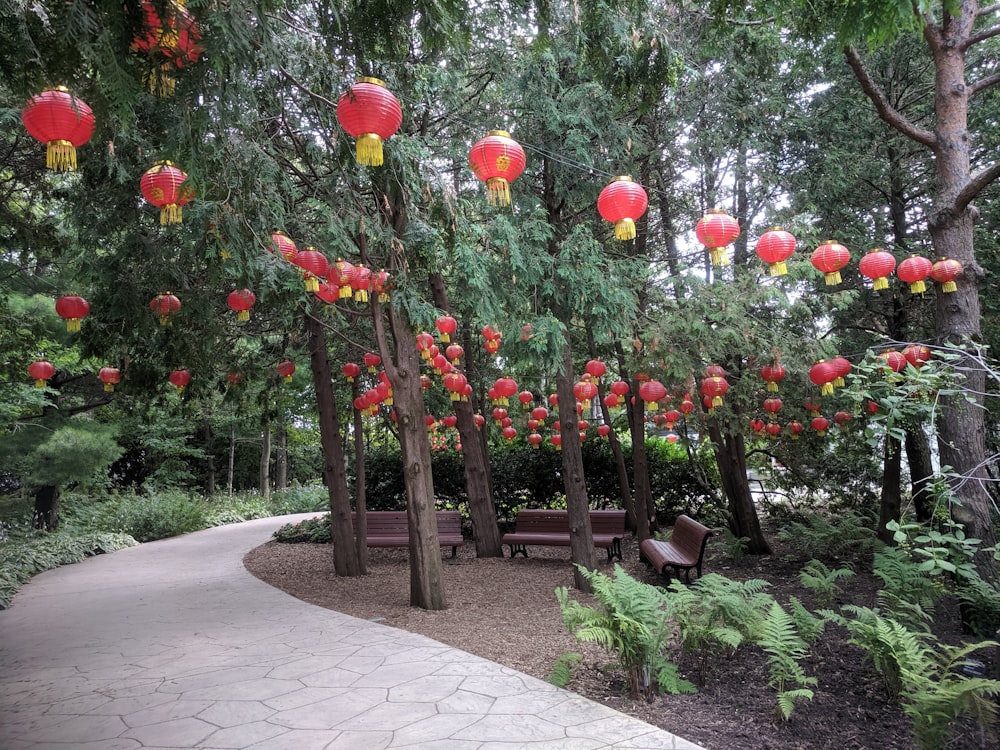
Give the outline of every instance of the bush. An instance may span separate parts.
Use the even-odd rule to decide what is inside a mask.
[[[301,485],[294,482],[290,487],[272,493],[270,502],[271,508],[271,515],[282,515],[298,513],[314,512],[322,510],[329,506],[329,495],[326,486],[319,484]]]
[[[331,518],[329,513],[293,524],[287,524],[275,531],[273,535],[277,542],[292,543],[331,543]]]
[[[141,543],[178,535],[206,528],[209,524],[209,505],[199,498],[177,491],[166,491],[153,496],[143,496],[129,493],[106,501],[95,507],[89,522],[93,528],[105,531],[129,534]]]

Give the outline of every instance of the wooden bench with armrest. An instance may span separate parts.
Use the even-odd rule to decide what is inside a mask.
[[[679,579],[681,570],[685,572],[686,581],[690,583],[690,572],[692,568],[696,569],[699,579],[702,574],[702,563],[708,538],[713,535],[713,531],[686,515],[679,515],[673,527],[673,531],[668,541],[663,541],[650,538],[642,540],[639,545],[640,559],[653,567],[669,581],[670,575],[666,568],[672,568]]]
[[[547,546],[571,546],[568,510],[549,509],[523,509],[516,514],[514,532],[503,534],[502,544],[509,545],[511,559],[519,553],[527,557],[526,545]],[[609,563],[615,557],[622,559],[621,541],[625,533],[625,510],[592,510],[589,512],[594,546],[606,549]]]
[[[409,535],[407,515],[406,511],[367,511],[365,515],[366,521],[366,546],[371,547],[407,547],[409,543]],[[452,557],[456,556],[458,546],[464,545],[460,511],[435,511],[440,547],[452,546]],[[352,522],[356,515],[352,512]]]

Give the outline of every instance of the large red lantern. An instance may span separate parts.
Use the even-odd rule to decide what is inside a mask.
[[[314,247],[307,247],[292,258],[291,262],[303,270],[303,276],[305,283],[306,292],[316,292],[319,288],[319,278],[327,274],[328,264],[326,256]]]
[[[598,198],[597,204],[600,215],[606,220],[615,224],[615,237],[621,241],[634,239],[636,235],[635,221],[644,214],[648,206],[648,196],[642,186],[632,181],[630,176],[618,176],[602,190]]]
[[[846,383],[845,378],[852,371],[852,366],[849,360],[841,356],[837,356],[830,361],[835,370],[836,374],[833,384],[836,387],[843,387]]]
[[[812,417],[811,424],[812,428],[816,431],[817,435],[821,436],[825,435],[830,423],[829,420],[821,416]]]
[[[191,379],[191,375],[189,371],[182,369],[174,369],[169,376],[169,382],[175,386],[178,392],[183,391],[184,389],[189,383]]]
[[[787,271],[786,261],[794,252],[798,243],[793,235],[780,227],[774,227],[765,232],[758,240],[755,247],[755,252],[760,259],[769,264],[769,271],[771,276],[785,275]]]
[[[824,273],[825,285],[835,285],[840,284],[842,280],[840,272],[850,261],[850,254],[848,249],[834,240],[828,240],[816,248],[813,252],[811,258],[812,265],[818,270]]]
[[[58,315],[67,321],[66,326],[67,331],[71,332],[75,332],[79,331],[81,326],[80,321],[89,314],[90,309],[90,305],[84,298],[74,295],[64,295],[55,301],[55,309]]]
[[[897,276],[904,282],[909,284],[910,290],[912,294],[919,294],[926,291],[926,286],[924,280],[932,273],[933,265],[929,259],[916,255],[912,255],[900,263],[897,272]]]
[[[182,223],[182,208],[193,196],[191,189],[183,184],[188,176],[169,161],[159,161],[142,175],[140,182],[140,189],[144,198],[151,204],[160,208],[160,224],[165,225]]]
[[[181,303],[179,299],[169,291],[157,295],[150,303],[149,306],[152,312],[158,317],[160,325],[167,325],[169,321],[181,308]]]
[[[864,276],[873,280],[873,287],[875,291],[887,289],[889,286],[887,278],[893,271],[896,265],[895,257],[890,253],[877,247],[864,255],[859,262],[859,272]]]
[[[782,407],[783,403],[780,398],[772,397],[764,400],[763,405],[764,410],[773,417],[779,412]]]
[[[369,301],[369,292],[372,291],[373,283],[372,272],[366,267],[362,265],[356,265],[353,270],[351,280],[351,285],[355,302],[366,303]]]
[[[142,27],[133,39],[131,46],[133,50],[149,55],[154,65],[146,81],[150,92],[158,96],[170,96],[174,93],[175,82],[172,75],[173,69],[180,68],[197,60],[202,50],[199,43],[201,38],[195,18],[186,9],[182,0],[169,0],[165,4],[167,9],[166,18],[161,18],[156,8],[156,4],[150,0],[143,0],[144,17]]]
[[[589,409],[591,400],[598,394],[598,390],[597,386],[588,380],[580,380],[574,386],[573,391],[575,396],[582,404],[583,409]]]
[[[509,405],[509,398],[514,397],[518,390],[516,381],[508,377],[501,377],[496,380],[493,387],[498,396],[497,403],[503,406]]]
[[[778,362],[773,363],[762,367],[760,373],[762,378],[767,384],[766,391],[773,392],[779,391],[778,384],[786,377],[786,369]]]
[[[276,249],[285,260],[291,261],[295,256],[297,252],[297,248],[294,242],[286,235],[282,232],[276,231],[271,234],[272,245],[268,246],[268,251],[273,253]]]
[[[701,392],[703,397],[711,400],[711,408],[715,408],[723,405],[723,397],[728,390],[729,385],[725,378],[716,376],[714,377],[707,377],[702,380],[701,387]]]
[[[94,131],[95,119],[91,109],[86,103],[70,94],[65,88],[48,89],[32,97],[22,110],[22,121],[29,134],[36,140],[46,145],[46,168],[58,171],[71,171],[77,168],[76,149],[89,141]]]
[[[525,390],[518,393],[517,397],[523,408],[526,410],[530,409],[533,401],[533,394],[529,391]]]
[[[384,163],[383,142],[396,133],[402,123],[402,111],[398,100],[387,88],[385,82],[377,78],[361,77],[339,99],[336,109],[337,119],[348,134],[356,139],[356,159],[358,163],[369,166],[380,166]]]
[[[230,308],[237,313],[237,321],[244,322],[250,320],[250,309],[256,304],[256,296],[248,288],[234,290],[228,294],[227,303]]]
[[[121,379],[120,370],[117,368],[108,366],[110,367],[104,367],[98,372],[98,377],[104,385],[103,387],[105,392],[113,392],[116,384],[120,383]]]
[[[372,352],[368,352],[363,355],[363,361],[369,373],[375,373],[376,369],[381,362],[380,356]]]
[[[605,363],[595,359],[594,360],[590,360],[586,363],[585,368],[586,372],[593,378],[598,379],[606,373],[607,369]]]
[[[416,335],[416,346],[422,358],[428,360],[431,358],[430,349],[434,344],[434,340],[432,335],[425,332],[421,332]]]
[[[811,381],[816,385],[821,386],[821,395],[825,396],[833,394],[834,390],[833,382],[837,376],[837,371],[835,367],[831,362],[825,360],[821,360],[810,368],[809,375]]]
[[[473,146],[469,155],[469,164],[477,178],[485,182],[487,189],[487,200],[492,205],[506,206],[511,204],[510,184],[523,172],[526,162],[524,150],[510,135],[506,130],[492,130]]]
[[[451,316],[446,315],[441,317],[440,317],[435,321],[435,325],[440,334],[441,341],[444,343],[450,342],[450,335],[455,333],[457,326],[457,321]]]
[[[463,347],[456,343],[452,343],[445,349],[445,355],[449,361],[450,360],[453,365],[458,365],[464,353]]]
[[[27,371],[30,377],[34,379],[34,383],[35,387],[41,388],[46,386],[46,381],[53,377],[55,373],[55,367],[49,362],[45,360],[37,360],[30,364]]]
[[[882,361],[884,368],[894,373],[902,371],[907,366],[907,359],[901,352],[894,350],[889,350],[879,354],[878,359]]]
[[[467,383],[466,377],[461,373],[457,371],[453,371],[443,376],[443,382],[446,388],[450,393],[450,400],[457,401],[461,400],[462,393]]]
[[[956,260],[948,258],[942,258],[933,264],[930,274],[931,278],[942,285],[941,289],[943,293],[951,293],[957,291],[957,286],[954,280],[957,276],[961,274],[963,269],[961,264]]]
[[[340,258],[328,266],[327,278],[330,283],[336,285],[339,290],[339,297],[342,299],[351,299],[353,295],[353,289],[352,282],[354,274],[354,266],[350,263]]]
[[[543,439],[541,435],[533,432],[527,436],[527,440],[530,445],[535,448],[538,448],[541,443]]]
[[[531,414],[532,418],[538,421],[539,425],[544,424],[544,420],[549,416],[549,412],[547,408],[540,406],[532,409]]]
[[[932,354],[928,346],[912,344],[905,347],[902,351],[904,358],[912,365],[918,369],[931,358]]]
[[[351,362],[345,363],[342,368],[342,372],[348,382],[352,384],[359,375],[360,375],[361,369],[358,364]]]
[[[610,391],[620,399],[623,397],[629,392],[630,388],[628,382],[621,380],[613,382],[610,386]]]
[[[658,406],[658,402],[667,396],[667,390],[663,384],[655,380],[649,380],[642,383],[639,388],[639,396],[645,402],[647,410],[654,411]]]
[[[712,209],[707,211],[697,223],[695,229],[697,239],[709,250],[712,265],[724,265],[728,262],[726,255],[725,248],[740,236],[740,228],[738,222],[723,210],[719,209]]]

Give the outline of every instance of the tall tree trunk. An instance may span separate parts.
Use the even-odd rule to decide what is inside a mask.
[[[917,519],[923,522],[929,521],[932,517],[934,508],[934,500],[932,492],[933,478],[933,467],[929,441],[925,432],[919,426],[907,428],[905,435],[905,448],[910,477],[911,493]]]
[[[309,350],[311,369],[316,397],[324,465],[324,477],[328,490],[331,519],[331,531],[335,572],[340,576],[357,576],[362,573],[356,550],[345,464],[345,459],[340,434],[339,416],[334,395],[325,334],[321,321],[306,312],[304,318]]]
[[[277,424],[275,460],[275,480],[274,485],[276,490],[283,490],[288,488],[288,481],[287,427],[285,423],[284,411],[278,412]]]
[[[48,531],[55,531],[59,524],[59,509],[60,487],[56,485],[45,485],[36,489],[34,499],[33,528]]]
[[[900,441],[890,435],[886,435],[884,447],[883,473],[880,502],[880,514],[877,532],[879,539],[888,545],[893,545],[893,533],[885,527],[891,521],[899,522],[901,511],[901,448]]]
[[[234,479],[235,457],[236,442],[235,431],[235,425],[231,429],[227,475],[227,483],[228,493],[231,498],[234,492]]]
[[[364,420],[361,411],[357,409],[352,409],[353,417],[353,439],[355,455],[355,518],[356,552],[359,562],[361,574],[367,574],[367,550],[366,485],[366,470],[364,436]],[[360,395],[360,387],[359,382],[356,377],[352,383],[351,400],[352,404]]]
[[[771,554],[771,549],[762,531],[747,477],[745,446],[742,434],[728,429],[724,433],[719,419],[709,417],[708,427],[716,457],[723,489],[727,498],[730,517],[730,529],[737,538],[748,538],[747,553],[752,554]]]
[[[206,493],[210,496],[215,494],[216,490],[216,468],[214,452],[214,435],[209,421],[206,418],[203,422],[203,436],[204,448],[206,456]]]
[[[472,522],[477,557],[499,557],[503,554],[490,478],[487,468],[488,452],[484,435],[474,422],[473,404],[469,401],[452,402],[457,420],[457,426],[463,448],[463,461],[465,486]],[[436,307],[450,314],[450,307],[443,276],[439,273],[432,273],[428,278]],[[467,348],[465,356],[467,362],[471,362],[472,352]],[[472,377],[471,368],[467,364],[466,369],[471,383]]]
[[[577,424],[576,399],[573,389],[574,381],[573,355],[567,332],[563,348],[563,360],[561,369],[557,376],[557,388],[562,446],[561,453],[564,485],[569,519],[571,558],[576,565],[588,570],[594,570],[596,566],[587,492],[584,471],[581,443]],[[592,591],[592,586],[578,567],[574,567],[574,582],[577,589],[586,592]]]
[[[262,430],[261,447],[259,469],[259,492],[262,497],[266,499],[270,497],[271,482],[270,479],[270,465],[272,449],[272,437],[270,421],[270,417],[266,414]]]
[[[624,407],[628,421],[632,448],[632,486],[634,493],[633,507],[635,512],[636,534],[639,541],[651,537],[651,528],[656,526],[655,511],[648,475],[648,462],[645,447],[645,426],[643,406],[637,392],[638,381],[631,379],[626,363],[625,352],[620,342],[615,342],[615,348],[619,371],[623,380],[630,383],[631,395],[626,394]],[[640,293],[640,309],[644,309],[645,293]]]

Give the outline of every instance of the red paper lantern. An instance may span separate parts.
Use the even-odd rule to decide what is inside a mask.
[[[175,86],[173,70],[195,62],[202,51],[197,23],[191,13],[184,8],[182,0],[168,0],[166,18],[161,18],[154,3],[149,0],[143,0],[144,17],[143,25],[132,41],[131,49],[149,55],[154,65],[146,79],[149,91],[158,96],[169,96],[173,94]]]
[[[782,429],[780,424],[776,422],[769,422],[766,426],[766,430],[771,439],[775,439],[780,434]]]
[[[361,369],[357,363],[349,362],[342,366],[342,372],[348,382],[352,384],[359,375],[360,377]]]
[[[760,434],[764,432],[766,425],[762,419],[758,418],[754,418],[750,420],[749,425],[751,429],[754,433]]]
[[[810,368],[809,375],[811,381],[816,385],[821,386],[821,395],[825,396],[833,394],[834,390],[833,382],[837,376],[837,370],[831,362],[825,360],[821,360]]]
[[[189,383],[191,379],[191,374],[187,370],[181,369],[175,369],[170,374],[168,379],[171,384],[175,386],[178,392],[183,391],[184,389]]]
[[[674,424],[681,418],[681,413],[677,410],[668,410],[664,415],[668,428],[673,428]]]
[[[725,378],[716,376],[704,378],[701,384],[701,392],[704,398],[711,398],[711,407],[714,408],[721,406],[723,402],[723,397],[728,390],[729,385]]]
[[[450,364],[444,355],[438,354],[431,358],[431,364],[434,369],[436,374],[440,374],[448,372],[451,369]]]
[[[442,423],[445,427],[450,428],[454,428],[457,424],[457,417],[454,415],[447,415],[442,418]]]
[[[46,90],[32,97],[22,110],[22,121],[29,134],[36,140],[46,145],[46,168],[58,171],[71,171],[77,168],[76,149],[89,141],[94,131],[95,119],[91,109],[85,102],[73,96],[63,87]]]
[[[836,375],[833,384],[836,387],[843,387],[846,383],[845,378],[852,371],[852,366],[849,360],[841,356],[837,356],[830,361],[835,370]]]
[[[327,278],[330,283],[336,285],[339,290],[339,297],[342,299],[350,299],[353,295],[352,281],[354,272],[354,267],[351,263],[339,258],[333,263],[328,266]]]
[[[495,421],[500,422],[509,415],[508,414],[507,410],[501,407],[495,407],[492,411],[492,415]]]
[[[555,433],[550,437],[550,441],[557,451],[561,451],[561,447],[562,441],[561,434]]]
[[[416,347],[420,353],[421,357],[426,360],[431,359],[430,349],[434,344],[434,340],[432,335],[425,332],[417,333],[416,340]]]
[[[544,424],[544,420],[549,416],[549,412],[547,408],[540,406],[532,409],[531,413],[531,417],[539,422],[540,425]]]
[[[554,393],[548,397],[549,404],[554,408],[558,409],[558,394]]]
[[[800,422],[794,420],[788,423],[788,427],[792,440],[797,440],[802,431],[803,431],[804,427]]]
[[[933,265],[929,259],[916,255],[911,255],[910,257],[902,261],[897,269],[897,276],[904,282],[909,284],[911,293],[918,294],[925,292],[926,288],[924,281],[931,273],[933,269]]]
[[[49,362],[45,360],[37,360],[30,364],[27,371],[30,377],[34,379],[34,386],[39,388],[46,387],[46,381],[53,377],[55,373],[55,367]]]
[[[288,383],[292,382],[293,375],[296,370],[296,367],[294,363],[288,360],[283,360],[276,366],[277,373],[282,377],[284,382]]]
[[[510,137],[508,132],[501,130],[492,130],[473,146],[469,155],[469,164],[477,178],[486,183],[488,202],[492,205],[506,206],[511,204],[510,184],[522,173],[526,163],[525,153],[520,145]]]
[[[601,191],[597,203],[601,217],[615,225],[615,237],[621,241],[635,239],[636,233],[635,221],[644,214],[648,206],[648,198],[646,192],[642,186],[632,181],[631,176],[618,176]]]
[[[958,261],[948,258],[942,258],[933,264],[930,274],[931,278],[942,285],[941,289],[943,293],[953,293],[958,289],[954,279],[962,273],[963,267]]]
[[[505,377],[501,377],[494,382],[494,388],[499,396],[498,403],[504,406],[509,405],[509,398],[514,396],[518,390],[516,381],[511,378]]]
[[[299,252],[290,261],[303,270],[303,277],[305,281],[305,288],[307,292],[316,292],[319,287],[319,277],[323,277],[327,273],[328,267],[328,261],[325,255],[314,247],[310,246]]]
[[[864,276],[873,280],[873,287],[875,291],[887,289],[889,285],[887,277],[892,273],[896,266],[895,257],[890,253],[880,248],[876,248],[864,255],[859,262],[859,272]]]
[[[811,421],[811,426],[816,431],[819,436],[824,436],[829,426],[829,420],[821,416],[816,416]]]
[[[849,422],[853,417],[852,413],[844,411],[839,411],[834,414],[834,422],[846,431],[848,421]]]
[[[377,293],[379,303],[387,303],[390,299],[389,293],[391,284],[391,277],[389,273],[383,269],[381,269],[373,275],[372,284],[372,290]]]
[[[807,411],[813,416],[819,416],[819,413],[822,407],[820,403],[812,401],[811,399],[807,399],[803,404],[803,408]]]
[[[467,382],[466,378],[461,372],[453,371],[443,376],[443,382],[446,388],[450,393],[450,400],[457,401],[461,400],[463,391]]]
[[[151,310],[159,319],[160,325],[167,325],[171,317],[175,315],[181,308],[181,301],[169,291],[158,295],[151,301],[149,306]]]
[[[250,310],[256,303],[256,295],[247,288],[234,290],[228,294],[227,303],[230,308],[237,313],[237,319],[240,323],[250,320]]]
[[[140,190],[146,201],[160,209],[160,224],[165,225],[182,223],[182,208],[193,196],[191,189],[183,184],[188,176],[169,161],[159,161],[142,175],[140,182]]]
[[[603,404],[609,409],[614,409],[620,407],[622,402],[619,396],[612,393],[606,395],[602,401]]]
[[[351,279],[351,286],[355,302],[365,303],[369,301],[369,293],[372,289],[372,274],[370,270],[364,266],[359,265],[354,267]]]
[[[402,110],[398,101],[382,80],[370,77],[361,77],[339,99],[336,110],[338,120],[347,133],[356,139],[356,159],[358,163],[369,166],[380,166],[384,163],[383,142],[396,133],[402,123]]]
[[[693,411],[694,407],[694,403],[691,398],[690,394],[684,394],[682,402],[678,405],[678,409],[682,414],[687,415]]]
[[[481,428],[485,423],[485,417],[477,413],[473,415],[473,420],[475,425],[477,429]]]
[[[639,397],[645,402],[647,410],[651,411],[656,409],[659,401],[667,395],[667,391],[663,384],[655,380],[649,380],[642,383],[639,389]]]
[[[457,321],[451,316],[446,315],[440,317],[435,321],[435,325],[440,334],[441,341],[444,343],[450,342],[450,335],[455,333],[457,326]]]
[[[274,253],[276,249],[284,259],[290,261],[295,257],[297,250],[295,243],[281,231],[271,233],[272,245],[268,246],[268,251]]]
[[[794,236],[780,227],[774,227],[765,232],[758,240],[755,247],[755,252],[760,259],[769,264],[769,271],[771,276],[778,276],[787,274],[787,267],[785,261],[795,252],[797,241]]]
[[[842,280],[840,272],[850,261],[850,254],[848,249],[834,240],[828,240],[816,248],[813,252],[811,258],[812,265],[818,270],[824,273],[825,285],[835,285],[840,284]]]
[[[369,373],[374,373],[381,362],[380,356],[372,352],[368,352],[363,355],[363,362],[367,368]]]
[[[585,370],[593,379],[598,379],[606,373],[607,369],[606,365],[602,362],[593,358],[587,362],[585,366]]]
[[[765,412],[774,415],[778,413],[782,407],[783,404],[780,398],[769,398],[764,400],[763,405]]]
[[[604,438],[608,437],[611,431],[610,425],[606,424],[601,424],[596,428],[599,435]]]
[[[513,440],[517,434],[516,429],[511,426],[507,426],[502,429],[502,436],[509,441]]]
[[[90,309],[90,305],[84,298],[74,295],[64,295],[55,301],[55,309],[58,315],[67,321],[66,326],[66,330],[70,332],[78,332],[81,326],[80,321],[89,314]]]
[[[484,342],[484,347],[486,351],[492,355],[496,354],[499,348],[501,341],[498,337],[495,339],[489,339]]]
[[[320,300],[327,304],[334,304],[339,298],[339,292],[338,287],[325,281],[319,283],[319,287],[315,293]]]
[[[901,371],[906,367],[907,361],[906,357],[900,352],[895,350],[889,350],[879,354],[878,357],[883,363],[884,367],[892,372],[897,373]]]
[[[786,376],[786,369],[778,362],[773,363],[762,367],[760,373],[762,378],[767,384],[766,390],[770,392],[776,392],[779,390],[778,385]]]
[[[591,400],[598,394],[598,387],[588,380],[581,380],[574,385],[573,392],[577,399],[581,402],[582,408],[589,409]]]
[[[725,378],[726,374],[724,368],[717,364],[711,364],[706,367],[705,376],[710,378],[714,377]]]
[[[519,393],[517,397],[521,403],[524,409],[530,409],[534,398],[533,395],[530,391],[524,390]]]
[[[619,380],[612,383],[610,387],[611,392],[620,398],[626,395],[630,389],[629,384],[625,381]]]
[[[715,265],[725,265],[728,261],[725,252],[725,248],[740,236],[740,228],[738,222],[723,210],[719,209],[710,209],[696,224],[695,231],[698,239],[710,253],[711,263]]]
[[[931,358],[932,354],[928,346],[912,344],[907,346],[902,350],[902,354],[909,363],[918,369]]]
[[[527,436],[527,440],[532,447],[537,448],[539,447],[543,439],[541,435],[537,433],[533,432]]]
[[[445,355],[454,365],[458,365],[460,360],[464,353],[464,349],[460,345],[453,343],[448,346],[445,351]]]
[[[116,384],[120,383],[121,379],[120,369],[108,366],[101,369],[98,374],[98,378],[104,385],[104,391],[109,392],[113,392]]]

